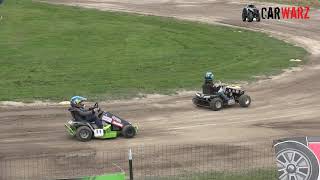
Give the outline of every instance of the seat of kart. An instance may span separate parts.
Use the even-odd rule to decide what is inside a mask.
[[[74,112],[73,111],[69,111],[71,114],[73,120],[77,120],[75,118]]]
[[[72,118],[72,120],[78,122],[82,122],[87,123],[87,122],[91,124],[95,124],[94,120],[93,122],[84,121],[80,121],[75,118],[75,115],[73,111],[70,111]]]
[[[95,129],[99,128],[98,127],[94,121],[88,122],[90,121],[80,121],[76,120],[75,115],[73,111],[70,111],[72,118],[73,121],[87,123],[91,124],[91,126]],[[102,121],[102,123],[103,125],[108,124],[110,124],[105,121]]]

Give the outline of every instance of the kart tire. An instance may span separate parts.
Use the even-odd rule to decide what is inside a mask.
[[[239,103],[241,107],[246,107],[250,106],[251,102],[251,97],[245,94],[244,94],[240,96],[239,99]]]
[[[247,18],[247,10],[244,8],[242,12],[242,21],[245,22]]]
[[[218,111],[222,109],[223,107],[223,102],[221,98],[213,98],[210,103],[210,108],[214,111]]]
[[[77,127],[76,134],[76,138],[80,141],[87,142],[85,141],[90,141],[92,139],[93,133],[91,129],[87,126],[82,126],[78,128]]]
[[[248,15],[248,22],[252,22],[254,17],[253,18],[253,14],[250,10],[247,15]]]
[[[131,125],[126,125],[122,130],[121,132],[123,136],[127,138],[131,138],[135,136],[136,132],[135,128]]]
[[[285,142],[277,144],[275,147],[277,167],[278,169],[279,179],[283,180],[287,180],[296,179],[291,177],[295,177],[303,175],[303,180],[313,180],[318,178],[319,172],[319,165],[316,157],[312,151],[311,152],[309,148],[302,144],[297,142],[292,141],[290,142]],[[302,164],[303,168],[299,168]]]

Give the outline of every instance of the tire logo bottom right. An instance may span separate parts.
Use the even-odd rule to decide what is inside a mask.
[[[286,138],[274,141],[274,145],[276,157],[276,163],[278,171],[278,180],[320,180],[319,173],[320,146],[320,137],[297,137],[295,138]]]

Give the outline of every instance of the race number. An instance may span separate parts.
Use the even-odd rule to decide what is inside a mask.
[[[97,137],[101,137],[105,134],[104,133],[103,129],[95,129],[94,132],[94,136]]]

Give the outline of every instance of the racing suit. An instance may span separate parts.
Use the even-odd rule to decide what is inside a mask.
[[[213,82],[205,82],[202,86],[203,94],[210,94],[208,95],[216,94],[223,98],[225,101],[229,101],[230,98],[227,97],[224,93],[225,92],[219,92],[219,89],[223,87],[218,87],[213,84]]]
[[[80,121],[95,122],[95,123],[98,127],[98,128],[102,129],[103,127],[102,121],[95,113],[93,109],[92,110],[90,109],[88,110],[84,108],[72,107],[71,106],[68,110],[70,111],[73,117],[76,121]]]

